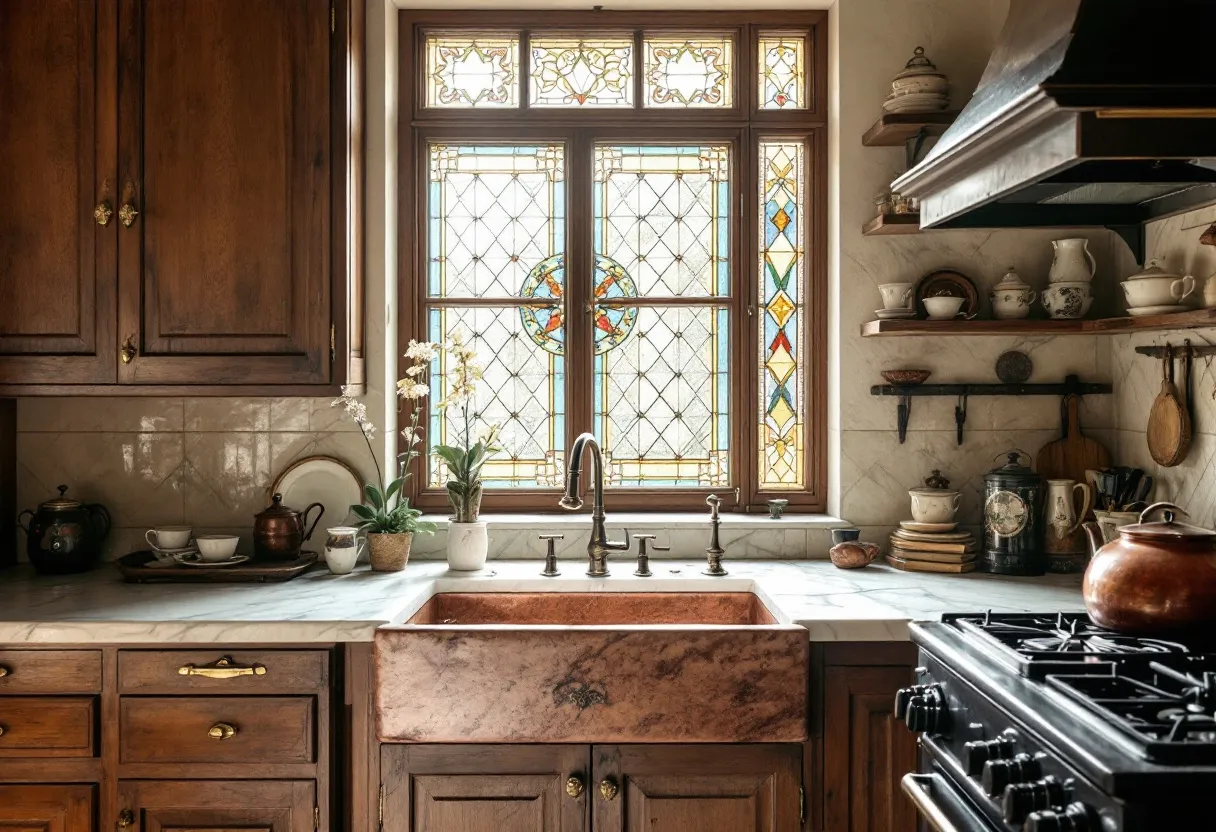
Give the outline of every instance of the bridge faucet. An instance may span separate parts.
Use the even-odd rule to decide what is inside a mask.
[[[565,492],[558,505],[569,510],[577,510],[584,504],[580,494],[580,479],[584,451],[590,450],[594,466],[592,519],[591,535],[587,548],[589,563],[587,575],[594,577],[604,577],[608,575],[607,563],[609,551],[629,551],[630,545],[627,529],[624,541],[611,541],[607,539],[605,524],[604,491],[604,469],[601,448],[592,433],[583,433],[576,438],[568,454]]]

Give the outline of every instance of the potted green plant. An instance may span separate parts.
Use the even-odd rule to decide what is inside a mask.
[[[403,495],[403,489],[410,476],[414,459],[421,456],[422,430],[419,425],[422,400],[429,390],[425,378],[430,363],[438,352],[433,344],[411,341],[405,356],[410,360],[405,376],[397,382],[397,393],[401,398],[412,402],[410,422],[402,431],[407,450],[398,455],[396,478],[386,483],[375,451],[371,443],[376,428],[368,417],[365,405],[350,395],[344,386],[341,398],[333,402],[333,406],[341,406],[360,428],[376,467],[377,482],[364,485],[364,502],[350,507],[352,513],[358,518],[357,527],[366,537],[372,571],[393,572],[405,569],[415,534],[432,534],[436,528],[433,523],[421,519],[421,511],[410,506],[408,498]]]
[[[475,441],[472,436],[470,406],[475,396],[477,382],[482,379],[482,370],[474,349],[466,344],[462,332],[455,331],[445,349],[453,360],[448,375],[448,393],[438,407],[447,410],[460,408],[461,444],[437,444],[432,451],[446,466],[448,478],[446,488],[453,515],[448,530],[447,555],[449,568],[455,571],[476,571],[484,568],[488,551],[488,530],[485,522],[479,519],[482,490],[481,470],[485,462],[501,449],[496,445],[498,426],[492,426]]]

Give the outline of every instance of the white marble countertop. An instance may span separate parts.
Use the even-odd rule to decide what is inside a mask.
[[[409,619],[435,592],[516,591],[754,591],[782,622],[807,627],[811,641],[883,641],[908,639],[908,621],[937,619],[945,612],[1081,610],[1080,576],[1010,578],[975,573],[966,575],[903,573],[877,563],[862,570],[838,570],[827,561],[738,561],[726,564],[731,574],[718,579],[699,574],[705,562],[651,561],[653,578],[631,576],[632,562],[611,564],[615,573],[606,579],[587,579],[581,562],[562,561],[560,578],[541,578],[539,561],[492,561],[482,573],[451,573],[442,562],[411,563],[402,574],[371,573],[365,566],[344,577],[317,570],[284,584],[212,585],[168,584],[125,584],[107,567],[81,576],[42,577],[25,568],[0,574],[0,644],[156,643],[160,644],[369,642],[376,627]]]

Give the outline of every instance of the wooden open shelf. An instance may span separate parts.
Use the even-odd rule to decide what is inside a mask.
[[[1186,312],[1155,316],[1133,317],[1128,316],[1076,321],[1041,320],[962,320],[940,321],[918,320],[886,320],[870,321],[861,326],[864,337],[1009,335],[1116,334],[1150,330],[1187,329],[1216,326],[1216,309],[1200,309]]]
[[[908,213],[906,214],[885,214],[877,217],[864,225],[862,232],[864,236],[885,235],[903,235],[920,233],[920,213]]]
[[[884,113],[862,137],[862,145],[867,146],[904,146],[907,141],[914,138],[923,131],[929,136],[939,136],[954,122],[960,111],[953,110],[933,113]]]

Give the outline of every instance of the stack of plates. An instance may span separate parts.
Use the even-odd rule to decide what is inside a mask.
[[[890,537],[891,549],[887,559],[892,566],[908,571],[949,572],[968,572],[974,570],[977,546],[976,540],[970,532],[956,530],[956,523],[929,524],[910,521],[901,521],[900,528]]]
[[[884,102],[882,106],[885,112],[892,113],[913,113],[920,112],[927,113],[945,110],[949,105],[949,96],[939,93],[912,93],[897,95],[893,93]]]
[[[903,319],[910,319],[915,317],[916,311],[910,308],[896,308],[892,309],[887,309],[875,310],[875,314],[880,320]]]

